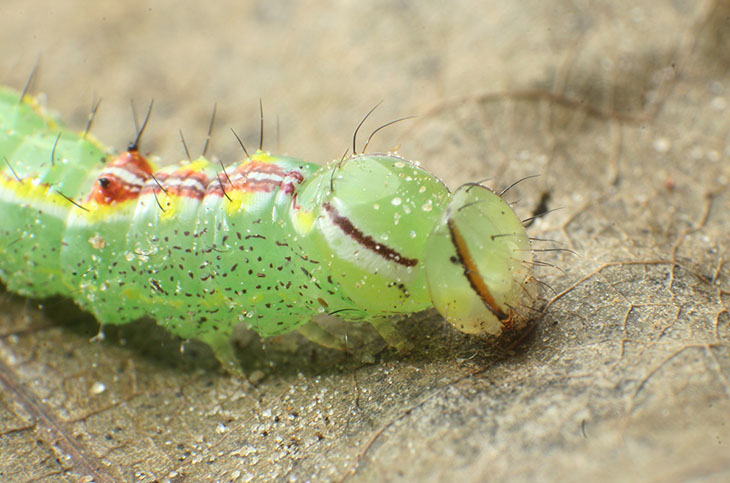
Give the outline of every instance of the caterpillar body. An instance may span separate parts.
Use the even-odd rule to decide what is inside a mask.
[[[68,296],[104,324],[123,324],[148,315],[182,338],[197,338],[212,346],[220,360],[230,366],[235,360],[230,340],[234,327],[244,322],[264,337],[297,330],[323,344],[338,346],[313,320],[321,313],[335,314],[346,321],[363,320],[371,322],[390,344],[403,348],[405,344],[389,321],[399,314],[408,314],[434,307],[452,324],[465,333],[497,335],[525,325],[536,293],[530,241],[520,220],[507,202],[483,185],[468,184],[451,193],[439,179],[401,156],[356,154],[321,167],[303,160],[259,152],[224,169],[203,157],[158,169],[138,151],[136,141],[127,151],[114,156],[88,133],[74,133],[45,112],[34,98],[4,88],[0,90],[0,224],[0,277],[10,290],[29,297]]]

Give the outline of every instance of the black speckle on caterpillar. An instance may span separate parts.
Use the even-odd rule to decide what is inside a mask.
[[[479,184],[467,184],[452,192],[435,176],[396,154],[355,154],[322,166],[260,150],[243,160],[224,167],[201,157],[158,169],[138,151],[139,135],[124,153],[113,155],[86,131],[75,134],[45,112],[34,98],[0,87],[0,214],[0,277],[10,290],[29,297],[68,296],[104,324],[123,324],[147,315],[175,334],[208,342],[228,369],[237,367],[230,340],[234,327],[244,323],[265,337],[297,330],[316,341],[333,347],[341,344],[313,322],[321,314],[334,314],[346,321],[370,321],[390,344],[402,350],[407,344],[388,321],[394,317],[434,308],[460,331],[470,334],[496,336],[523,328],[529,319],[537,293],[530,240],[520,219],[502,196]]]

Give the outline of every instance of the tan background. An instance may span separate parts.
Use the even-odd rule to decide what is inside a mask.
[[[401,154],[420,161],[451,185],[491,177],[490,185],[501,188],[526,175],[542,174],[509,192],[524,218],[549,193],[548,208],[561,208],[529,228],[533,236],[555,240],[578,253],[539,252],[540,259],[561,269],[541,268],[547,311],[526,343],[512,357],[452,334],[435,316],[417,317],[402,325],[419,349],[408,358],[387,350],[368,329],[352,338],[364,345],[351,356],[330,353],[302,341],[242,342],[243,367],[258,384],[243,383],[220,372],[204,347],[178,342],[146,322],[107,332],[106,342],[88,342],[99,329],[87,316],[62,301],[32,302],[4,293],[0,303],[0,479],[56,481],[177,481],[269,479],[430,480],[587,479],[720,481],[730,479],[729,215],[730,95],[730,1],[491,2],[379,1],[115,2],[103,7],[84,1],[4,0],[0,7],[0,81],[20,89],[39,56],[40,74],[32,90],[81,130],[95,95],[104,98],[93,132],[108,145],[123,147],[134,134],[128,99],[135,98],[140,112],[151,97],[156,107],[142,149],[175,161],[184,155],[176,132],[182,128],[194,155],[200,152],[213,103],[218,102],[217,128],[211,152],[230,162],[241,155],[228,127],[235,127],[252,147],[258,140],[258,98],[264,99],[268,148],[322,162],[342,155],[360,118],[374,103],[384,100],[365,132],[395,118],[415,114],[421,117],[386,130],[374,141],[374,151],[400,146]]]

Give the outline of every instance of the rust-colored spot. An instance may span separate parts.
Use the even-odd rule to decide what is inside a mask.
[[[137,149],[126,151],[113,160],[102,172],[94,184],[87,201],[93,201],[99,204],[108,204],[118,203],[137,198],[140,194],[142,187],[152,174],[152,167],[146,159]]]

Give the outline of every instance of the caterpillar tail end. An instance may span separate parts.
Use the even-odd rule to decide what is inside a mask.
[[[533,274],[533,257],[530,241],[522,222],[507,202],[488,188],[475,184],[466,184],[453,193],[441,219],[429,235],[426,248],[425,265],[427,284],[433,304],[444,318],[462,332],[487,337],[499,337],[513,335],[526,327],[533,312],[532,307],[537,296],[537,284]]]

